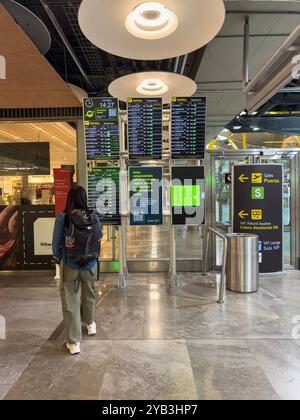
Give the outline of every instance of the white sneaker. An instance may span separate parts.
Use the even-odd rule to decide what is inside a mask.
[[[91,325],[87,325],[88,336],[93,336],[97,334],[97,327],[95,322],[94,321]]]
[[[68,350],[69,350],[71,355],[75,355],[80,354],[80,343],[75,344],[71,344],[67,343],[66,346]]]

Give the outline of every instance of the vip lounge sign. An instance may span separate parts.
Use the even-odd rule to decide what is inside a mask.
[[[6,78],[6,60],[4,56],[0,54],[0,80],[5,80]]]

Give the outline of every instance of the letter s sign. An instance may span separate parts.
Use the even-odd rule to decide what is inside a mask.
[[[0,80],[5,80],[6,78],[6,60],[4,56],[0,55]]]

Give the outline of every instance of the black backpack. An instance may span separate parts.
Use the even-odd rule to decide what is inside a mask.
[[[84,210],[73,210],[71,217],[67,216],[70,219],[67,227],[65,227],[65,242],[66,258],[70,261],[82,267],[99,258],[100,254],[100,242],[98,224],[99,222],[95,212],[88,212]]]

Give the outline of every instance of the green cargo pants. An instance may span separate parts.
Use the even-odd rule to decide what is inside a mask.
[[[91,325],[95,319],[96,297],[94,289],[95,282],[97,279],[97,264],[92,270],[86,271],[81,271],[70,268],[61,263],[60,271],[61,275],[60,290],[61,295],[63,316],[69,344],[73,344],[80,343],[82,339],[82,322]]]

